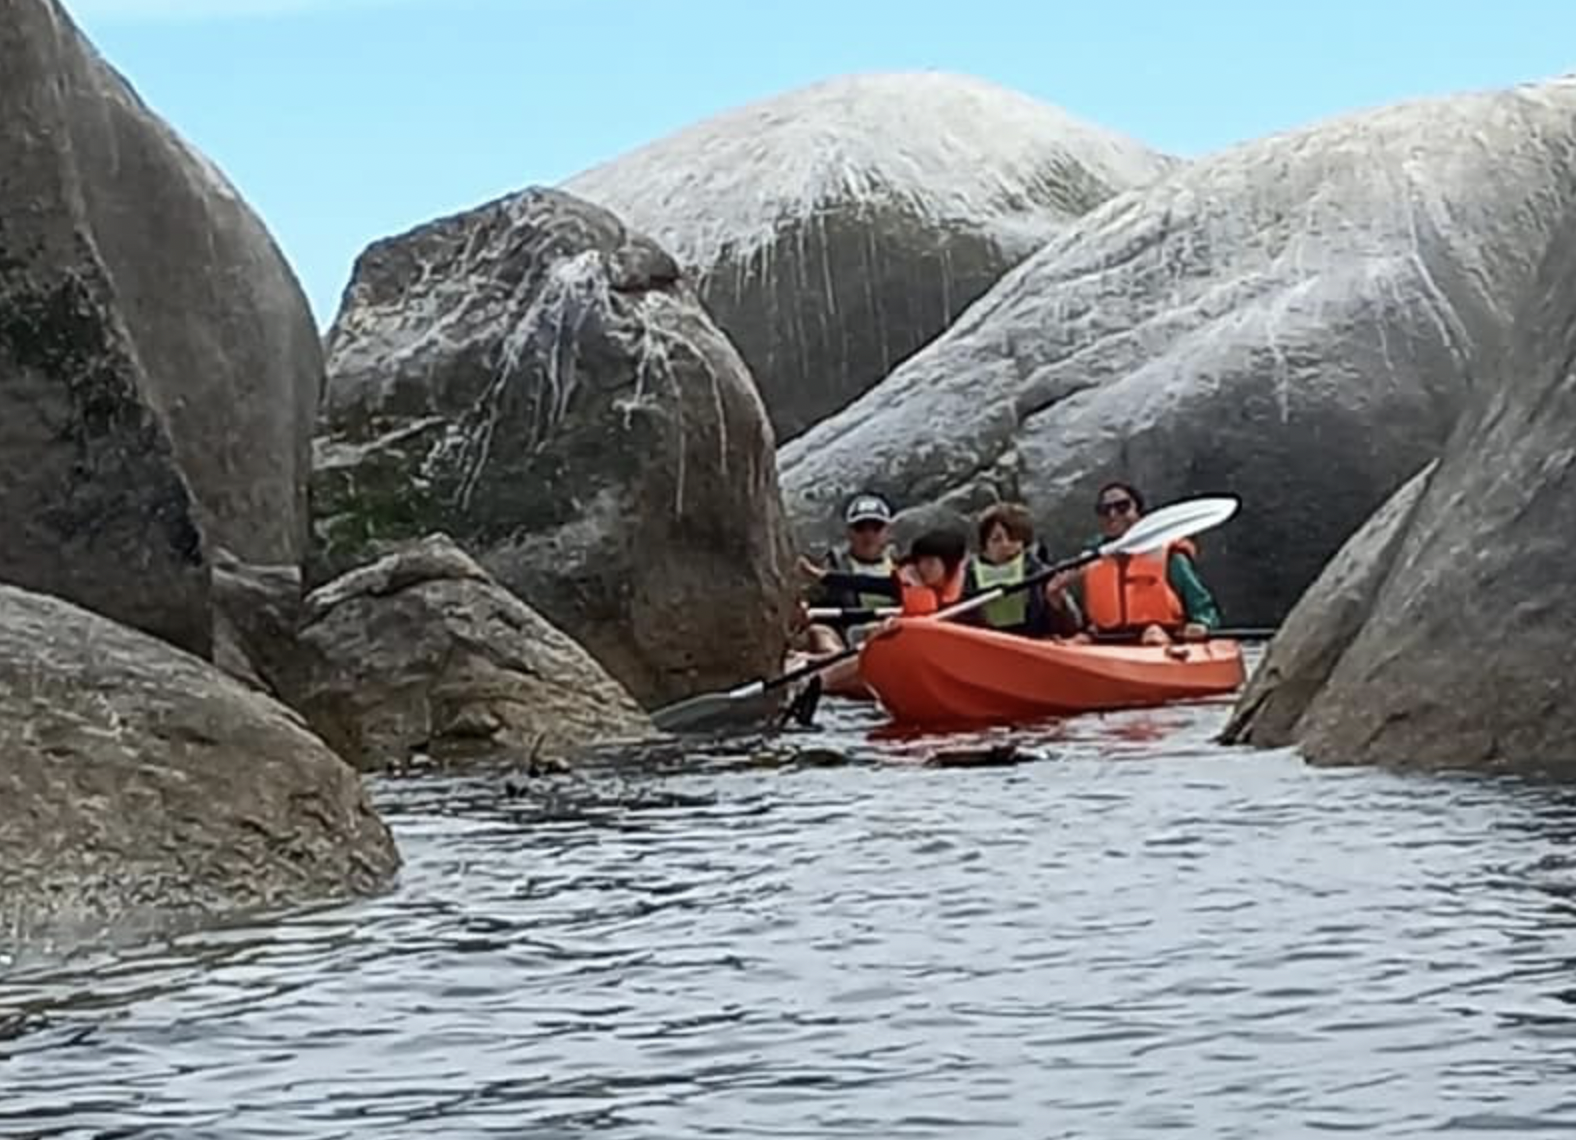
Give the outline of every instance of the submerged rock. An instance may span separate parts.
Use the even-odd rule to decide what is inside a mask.
[[[299,562],[305,550],[311,427],[322,378],[321,345],[303,293],[265,228],[221,174],[142,103],[126,82],[101,59],[54,0],[6,0],[0,10],[0,277],[0,507],[9,537],[0,547],[0,579],[63,596],[204,655],[211,645],[204,535],[254,562]]]
[[[929,767],[954,768],[995,767],[1011,766],[1037,759],[1033,754],[1024,752],[1015,743],[1006,742],[983,747],[944,749],[935,751],[925,758],[923,765]]]
[[[610,209],[658,241],[698,274],[701,297],[752,368],[780,441],[792,438],[851,401],[948,325],[1007,270],[1075,218],[1122,191],[1153,181],[1179,163],[1025,95],[967,76],[931,72],[853,75],[821,82],[726,112],[577,175],[563,188]]]
[[[1482,398],[1454,433],[1432,475],[1403,490],[1309,592],[1265,659],[1283,664],[1250,688],[1234,720],[1229,738],[1258,745],[1297,744],[1313,762],[1508,770],[1576,776],[1576,596],[1566,586],[1576,518],[1576,296],[1576,209],[1560,217],[1555,242]],[[1344,579],[1362,582],[1361,621],[1350,620]],[[1320,664],[1315,674],[1285,665],[1312,657]]]
[[[1418,102],[1346,117],[1222,151],[1097,208],[1008,275],[944,334],[849,408],[781,448],[780,465],[789,515],[806,542],[831,535],[845,495],[869,486],[923,511],[975,509],[999,497],[1028,499],[1057,554],[1082,544],[1092,532],[1094,491],[1107,478],[1133,479],[1156,505],[1188,494],[1231,491],[1244,498],[1240,518],[1203,538],[1204,568],[1232,625],[1276,624],[1345,539],[1397,488],[1435,456],[1502,345],[1506,327],[1576,187],[1569,176],[1576,149],[1576,82],[1563,82]]]
[[[789,551],[777,484],[772,433],[748,370],[688,289],[669,255],[608,212],[555,190],[529,190],[373,245],[360,259],[329,342],[330,379],[315,482],[321,550],[318,582],[434,530],[450,534],[505,586],[578,641],[639,698],[662,700],[768,672],[782,657],[787,635]]]
[[[56,598],[0,585],[0,912],[12,937],[88,928],[154,925],[173,919],[361,894],[381,889],[400,864],[397,849],[354,773],[288,710],[197,658]]]
[[[340,754],[362,769],[404,768],[418,757],[441,761],[507,754],[543,763],[558,762],[591,743],[656,735],[654,726],[625,689],[573,640],[499,585],[446,536],[435,535],[323,586],[308,597],[294,663],[287,675],[287,698]]]

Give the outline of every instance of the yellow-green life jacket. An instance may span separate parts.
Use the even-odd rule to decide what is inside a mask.
[[[862,575],[876,577],[888,577],[895,571],[895,564],[889,552],[877,562],[862,562],[848,555],[848,561],[850,572]],[[889,595],[862,593],[856,595],[857,608],[875,609],[894,606],[896,602]]]
[[[1027,623],[1029,602],[1028,591],[1019,591],[988,603],[980,610],[983,623],[993,629],[1003,629],[1019,627]],[[999,565],[993,565],[979,558],[973,560],[974,577],[981,593],[995,587],[1015,585],[1025,578],[1026,554],[1021,552],[1017,557]]]

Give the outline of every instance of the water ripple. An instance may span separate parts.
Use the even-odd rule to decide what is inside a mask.
[[[923,766],[938,741],[888,736],[852,713],[814,742],[882,762],[765,767],[750,756],[716,756],[645,777],[626,770],[542,796],[492,777],[387,784],[378,791],[409,862],[396,892],[373,901],[168,939],[140,950],[13,964],[0,980],[0,1135],[330,1139],[355,1136],[720,1137],[1257,1137],[1576,1134],[1576,858],[1576,804],[1567,792],[1504,781],[1309,770],[1284,753],[1223,752],[1209,742],[1224,710],[1210,705],[1079,721],[945,742],[947,749],[1017,748],[1013,764],[955,769]]]

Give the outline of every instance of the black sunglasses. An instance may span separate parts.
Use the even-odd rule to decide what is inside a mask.
[[[1095,508],[1097,515],[1104,516],[1112,516],[1128,513],[1134,506],[1133,500],[1129,498],[1113,500],[1097,504]]]

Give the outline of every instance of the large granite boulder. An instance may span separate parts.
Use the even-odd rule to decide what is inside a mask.
[[[253,562],[300,562],[305,550],[311,429],[323,371],[319,337],[299,285],[261,223],[221,174],[152,113],[78,32],[56,0],[0,0],[0,297],[0,509],[9,535],[0,548],[0,579],[64,596],[203,654],[210,646],[205,536]]]
[[[341,755],[362,769],[382,770],[478,757],[524,760],[546,765],[561,762],[589,744],[654,736],[655,728],[627,691],[570,638],[492,580],[480,566],[445,536],[434,535],[334,581],[307,597],[294,663],[283,675],[287,699]]]
[[[613,210],[636,228],[652,235],[696,275],[705,305],[739,348],[757,381],[781,443],[849,403],[946,327],[1005,272],[1072,220],[1120,192],[1155,180],[1178,162],[1018,92],[967,76],[932,72],[863,74],[832,79],[726,112],[568,179],[563,188]]]
[[[295,714],[196,657],[54,597],[0,585],[0,909],[13,936],[131,927],[255,907],[273,907],[374,892],[386,884],[400,863],[391,835],[372,808],[356,773],[309,731]]]
[[[971,510],[999,496],[1027,498],[1053,547],[1065,551],[1091,534],[1094,490],[1108,477],[1135,480],[1155,503],[1197,492],[1233,491],[1245,499],[1240,517],[1203,541],[1206,572],[1233,624],[1278,622],[1345,539],[1397,488],[1437,454],[1473,389],[1487,383],[1511,313],[1571,198],[1576,82],[1425,101],[1354,115],[1223,151],[1100,207],[1010,274],[942,336],[856,403],[780,450],[785,503],[806,541],[831,533],[843,495],[869,485],[917,509]]]
[[[505,586],[580,643],[640,700],[661,700],[759,675],[781,661],[787,637],[790,557],[777,484],[772,430],[746,367],[706,314],[667,253],[608,212],[558,191],[533,188],[376,244],[361,255],[328,344],[330,376],[314,479],[321,553],[313,578],[316,583],[435,530],[449,534]]]
[[[1389,499],[1343,546],[1287,616],[1237,702],[1221,738],[1230,744],[1252,739],[1267,746],[1283,746],[1294,739],[1298,722],[1326,683],[1354,637],[1366,623],[1438,462],[1430,462]]]
[[[1314,762],[1511,770],[1572,777],[1576,771],[1576,598],[1568,585],[1576,522],[1576,241],[1576,209],[1561,216],[1549,257],[1485,391],[1455,432],[1426,485],[1403,492],[1370,527],[1372,543],[1350,549],[1310,591],[1267,655],[1264,668],[1283,663],[1245,695],[1227,737],[1260,745],[1296,744]],[[1366,562],[1357,574],[1377,584],[1356,628],[1346,620],[1334,581]],[[1326,626],[1338,631],[1316,684],[1307,684],[1294,663]]]

